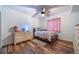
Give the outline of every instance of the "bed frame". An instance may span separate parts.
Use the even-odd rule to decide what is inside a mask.
[[[39,37],[35,36],[35,31],[36,31],[34,27],[33,29],[33,37],[45,42],[49,43],[50,45],[50,43],[53,44],[58,38],[58,34],[55,34],[55,35],[51,37],[51,42],[45,39],[43,39]]]

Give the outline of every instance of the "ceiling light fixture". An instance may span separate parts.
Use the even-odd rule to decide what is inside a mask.
[[[46,14],[42,14],[40,15],[44,17],[45,15]]]
[[[45,16],[45,8],[42,8],[42,10],[41,15],[44,16]]]

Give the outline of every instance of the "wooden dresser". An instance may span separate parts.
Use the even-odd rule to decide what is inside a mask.
[[[74,49],[74,53],[79,54],[79,25],[76,25],[75,28],[75,39],[73,43]]]
[[[31,40],[33,37],[33,35],[29,32],[14,32],[14,42],[15,46],[16,44],[27,40]]]

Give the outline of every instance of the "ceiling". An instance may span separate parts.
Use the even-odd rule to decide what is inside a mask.
[[[46,10],[50,10],[49,9],[58,7],[65,6],[63,5],[20,5],[24,7],[35,8],[38,12],[42,10],[42,8],[45,8]]]
[[[74,5],[72,9],[72,12],[79,12],[79,5]]]
[[[36,17],[40,15],[40,13],[42,10],[43,7],[44,9],[45,7],[46,11],[52,11],[50,12],[52,16],[53,15],[65,12],[78,12],[79,10],[79,5],[5,5],[2,7],[8,7],[8,8],[16,10],[16,11],[24,13],[28,15],[35,16],[36,16]]]
[[[35,16],[42,11],[42,7],[43,9],[44,7],[47,12],[49,9],[60,7],[64,6],[66,5],[19,5],[23,7],[27,7],[31,8],[36,9],[37,13],[36,13],[32,16]]]
[[[36,16],[40,14],[42,10],[43,7],[44,9],[45,7],[46,11],[51,11],[51,13],[56,14],[57,14],[64,11],[68,11],[70,7],[67,5],[14,5],[16,6],[11,5],[9,6],[3,6],[6,7],[17,10],[18,11],[26,13],[29,15]]]

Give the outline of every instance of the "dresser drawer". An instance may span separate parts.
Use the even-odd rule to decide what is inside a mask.
[[[32,34],[29,32],[15,32],[14,35],[14,44],[19,43],[24,41],[29,40],[33,38]]]
[[[28,36],[26,35],[30,35],[32,34],[28,32],[23,34],[25,35]]]
[[[75,43],[78,48],[79,46],[79,40],[75,39],[74,42]]]
[[[21,36],[26,34],[22,32],[15,32],[15,36]]]
[[[79,26],[76,26],[75,28],[76,30],[79,29]]]
[[[26,36],[15,36],[15,39],[20,38],[24,38]]]
[[[25,38],[16,38],[18,39],[14,40],[14,43],[19,43],[25,41]]]
[[[78,44],[79,42],[79,37],[75,37],[75,40]]]
[[[77,48],[75,46],[74,48],[74,52],[75,54],[79,54],[79,52]]]
[[[79,26],[77,26],[79,25],[75,26],[75,38],[73,44],[74,48],[74,52],[78,54],[79,54]]]
[[[75,32],[75,35],[79,37],[79,32]]]
[[[74,48],[74,52],[77,54],[79,54],[79,50],[77,45],[76,42],[73,44]]]

